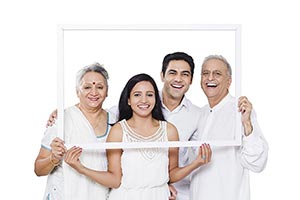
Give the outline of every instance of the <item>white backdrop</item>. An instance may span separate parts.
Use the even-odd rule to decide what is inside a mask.
[[[0,130],[2,135],[0,148],[1,152],[0,181],[2,186],[1,194],[8,199],[41,199],[44,191],[46,177],[36,177],[33,171],[33,165],[40,146],[40,142],[45,128],[45,124],[50,112],[56,107],[57,49],[57,38],[56,29],[58,24],[242,24],[242,94],[247,95],[252,102],[257,112],[259,121],[270,147],[268,167],[262,173],[258,174],[251,173],[251,194],[253,200],[266,199],[299,199],[298,186],[293,180],[300,180],[298,156],[299,131],[298,127],[299,99],[298,69],[300,65],[298,56],[300,43],[299,12],[295,1],[288,0],[284,1],[233,1],[218,1],[212,0],[206,3],[195,1],[151,1],[147,2],[137,1],[110,1],[109,3],[100,1],[85,1],[83,5],[75,1],[55,1],[48,2],[33,0],[23,1],[17,0],[8,2],[0,1],[0,11],[1,33],[0,38],[1,94],[0,103],[2,116]],[[191,92],[200,89],[199,82],[195,81]],[[201,60],[197,55],[192,56]]]
[[[187,53],[194,57],[195,67],[195,80],[192,80],[197,84],[191,84],[195,89],[189,90],[187,97],[194,102],[202,105],[206,102],[206,98],[199,87],[201,66],[203,59],[207,56],[213,54],[222,54],[231,63],[233,71],[233,80],[231,92],[234,96],[235,90],[235,67],[236,52],[241,50],[236,48],[235,35],[237,34],[235,29],[238,25],[172,25],[134,25],[94,26],[80,25],[74,26],[66,25],[62,25],[63,32],[64,66],[64,92],[65,106],[67,107],[78,102],[75,90],[75,79],[77,71],[83,67],[94,62],[98,62],[104,65],[110,75],[109,86],[109,94],[103,106],[108,108],[117,104],[122,90],[127,81],[134,75],[138,73],[147,73],[153,77],[157,82],[158,88],[162,88],[162,83],[160,77],[162,62],[165,55],[178,51],[182,51]]]

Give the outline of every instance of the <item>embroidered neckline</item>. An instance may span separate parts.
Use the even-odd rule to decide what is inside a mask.
[[[160,142],[167,141],[166,134],[166,122],[162,121],[159,121],[159,127],[155,133],[149,136],[145,137],[140,135],[133,131],[127,123],[126,120],[121,120],[121,125],[123,129],[123,142],[151,142],[155,141],[156,142]],[[165,150],[161,148],[140,148],[138,150],[145,159],[150,160],[155,158],[159,155],[166,151]]]
[[[140,135],[134,131],[132,129],[128,124],[126,120],[123,120],[124,127],[128,135],[131,138],[136,141],[147,142],[156,141],[160,139],[158,138],[161,138],[163,131],[162,121],[159,121],[159,127],[152,135],[148,136],[144,136]]]

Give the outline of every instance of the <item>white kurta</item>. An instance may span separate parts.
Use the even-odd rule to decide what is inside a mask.
[[[212,159],[210,163],[194,171],[192,175],[191,188],[191,200],[250,200],[249,183],[249,170],[256,172],[262,171],[265,167],[267,161],[268,151],[268,146],[257,122],[256,116],[253,110],[251,116],[251,121],[253,125],[253,133],[247,137],[243,135],[241,147],[212,147]],[[235,100],[232,96],[228,95],[214,108],[211,108],[207,105],[201,108],[201,119],[199,123],[198,135],[192,138],[194,140],[229,140],[234,139],[235,121],[235,115],[237,108]]]
[[[192,104],[191,101],[184,97],[180,104],[177,108],[172,111],[168,110],[164,104],[163,107],[163,113],[166,120],[171,123],[177,128],[179,136],[179,141],[189,141],[193,135],[197,130],[198,126],[198,122],[200,118],[200,108]],[[190,176],[188,176],[178,182],[173,184],[177,191],[177,200],[190,200],[189,196]],[[188,164],[189,160],[189,153],[188,148],[179,148],[179,167],[182,167]]]
[[[89,200],[106,199],[108,191],[109,189],[95,182],[83,175],[81,175],[73,169],[67,164],[63,162],[63,167],[60,165],[48,175],[47,185],[44,198],[48,200],[59,199],[57,200],[65,199],[80,200],[84,199]],[[108,115],[108,120],[106,133],[101,137],[96,137],[96,136],[92,127],[84,115],[75,105],[65,110],[65,119],[64,124],[65,128],[64,139],[65,143],[77,143],[77,144],[105,142],[110,126],[109,124],[115,122],[115,118],[112,114]],[[105,150],[83,150],[82,154],[80,157],[81,162],[87,167],[93,169],[103,171],[107,170],[107,162]],[[54,125],[46,130],[44,138],[42,140],[42,147],[51,150],[50,143],[57,135],[57,126]]]
[[[168,148],[147,148],[143,149],[123,149],[121,160],[122,176],[120,188],[112,189],[109,196],[109,200],[168,200],[169,193],[168,184],[169,179],[168,168],[169,161],[168,156]],[[166,124],[168,123],[160,121],[160,127],[153,135],[146,137],[141,136],[134,132],[127,124],[126,120],[122,120],[120,123],[123,131],[123,142],[164,142],[168,141],[167,137]]]

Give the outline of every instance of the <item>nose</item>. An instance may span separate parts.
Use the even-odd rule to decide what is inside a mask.
[[[147,101],[147,95],[145,94],[146,95],[142,95],[142,99],[141,100],[143,103]]]
[[[91,89],[90,94],[95,95],[99,94],[99,91],[98,90],[94,85]]]
[[[177,76],[176,74],[174,80],[180,82],[182,79],[181,74],[177,74]]]
[[[213,73],[209,73],[208,80],[213,80],[214,76]]]

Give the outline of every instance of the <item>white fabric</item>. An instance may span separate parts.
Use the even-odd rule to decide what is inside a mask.
[[[162,108],[163,114],[166,120],[171,123],[177,128],[179,136],[179,141],[185,142],[190,140],[193,135],[197,132],[198,124],[199,119],[200,121],[200,109],[197,105],[192,104],[190,100],[189,101],[185,95],[180,104],[171,112],[163,103],[162,97],[162,93],[160,93],[160,97],[162,102]],[[189,193],[190,180],[190,176],[188,176],[183,179],[173,184],[177,191],[177,200],[190,200]],[[179,147],[179,167],[183,167],[189,163],[189,152],[190,148],[186,147]],[[118,108],[119,107],[115,106],[110,109],[111,113],[112,112],[118,115]]]
[[[52,173],[48,175],[47,185],[44,199],[59,199],[59,200],[63,199],[80,200],[84,199],[88,200],[105,199],[109,189],[78,173],[64,162],[63,167],[59,166]],[[89,143],[94,143],[105,142],[110,126],[108,123],[105,135],[97,138],[92,127],[84,115],[75,105],[65,110],[65,134],[64,132],[65,139],[65,143],[80,143],[84,144]],[[107,170],[107,163],[105,150],[83,150],[80,160],[86,167],[97,170]],[[50,144],[57,134],[57,127],[54,125],[46,130],[45,136],[42,141],[42,146],[49,150],[51,149]],[[115,118],[111,113],[108,117],[110,123],[115,122]],[[63,192],[65,192],[63,197]]]
[[[253,133],[247,137],[243,135],[242,147],[212,147],[212,159],[210,163],[194,171],[192,175],[191,188],[191,200],[246,200],[250,200],[249,183],[249,170],[256,172],[262,171],[265,167],[267,161],[268,151],[268,146],[266,141],[263,136],[256,119],[255,112],[252,110],[251,121],[253,125]],[[193,139],[204,140],[229,140],[234,139],[235,121],[235,115],[237,108],[235,98],[229,95],[227,95],[218,105],[213,108],[211,108],[207,105],[201,109],[201,119],[199,124],[198,135],[194,135]]]
[[[122,174],[121,186],[117,189],[112,189],[109,196],[109,200],[168,200],[169,193],[168,184],[169,177],[168,170],[168,148],[154,148],[150,149],[123,149],[121,160]],[[123,142],[151,142],[155,141],[160,142],[168,141],[167,137],[166,122],[160,121],[160,127],[154,134],[148,137],[143,137],[133,132],[127,123],[125,119],[120,122],[123,132]]]
[[[163,113],[166,120],[171,123],[177,128],[179,136],[179,141],[189,141],[193,135],[197,130],[198,126],[198,122],[200,118],[200,108],[192,104],[190,100],[189,100],[184,96],[182,100],[180,105],[175,109],[171,111],[163,104]],[[177,191],[177,200],[190,200],[189,195],[190,175],[178,182],[173,184]],[[189,148],[185,147],[181,147],[179,150],[179,167],[183,167],[189,163]]]

